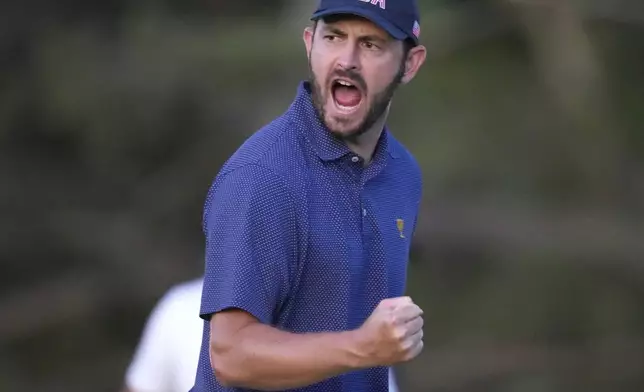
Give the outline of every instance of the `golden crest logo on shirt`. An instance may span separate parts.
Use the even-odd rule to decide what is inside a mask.
[[[400,239],[401,238],[405,238],[404,231],[404,220],[399,218],[397,219],[396,220],[396,225],[399,232]]]

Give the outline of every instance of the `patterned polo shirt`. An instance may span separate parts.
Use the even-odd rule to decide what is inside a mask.
[[[410,245],[417,218],[421,194],[421,172],[412,155],[385,129],[379,141],[371,162],[367,165],[342,142],[333,136],[319,119],[312,103],[309,83],[303,82],[299,86],[296,98],[286,112],[248,138],[224,165],[211,186],[205,203],[203,221],[206,249],[205,275],[200,314],[204,321],[203,339],[194,392],[244,391],[219,385],[211,368],[209,357],[209,320],[212,314],[228,308],[242,309],[267,324],[296,333],[351,330],[359,327],[382,299],[404,295]],[[293,391],[308,392],[388,392],[388,370],[383,367],[351,372]]]

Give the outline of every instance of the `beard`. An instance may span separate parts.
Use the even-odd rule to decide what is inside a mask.
[[[325,103],[328,102],[328,98],[324,91],[323,85],[319,84],[309,60],[309,83],[311,87],[311,93],[312,99],[317,115],[322,123],[326,126],[333,136],[344,141],[355,142],[357,138],[366,132],[382,117],[390,102],[404,75],[404,62],[399,68],[398,72],[383,90],[373,95],[370,100],[370,104],[364,117],[357,126],[349,130],[341,131],[332,127],[326,120],[326,116]],[[363,99],[367,99],[369,93],[365,82],[361,75],[353,71],[337,71],[329,75],[324,86],[329,86],[328,82],[334,77],[341,76],[357,82],[362,86],[364,95]],[[332,90],[329,94],[333,94]],[[332,95],[330,98],[334,99]]]

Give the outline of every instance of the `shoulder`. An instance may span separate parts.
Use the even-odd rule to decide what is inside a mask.
[[[211,206],[215,206],[221,211],[239,208],[245,209],[249,208],[287,203],[292,199],[292,193],[286,179],[273,168],[259,163],[246,163],[242,165],[229,166],[221,170],[213,182],[209,190],[206,200],[206,215]]]
[[[282,115],[260,129],[247,138],[244,142],[233,154],[223,166],[222,171],[228,171],[248,165],[253,165],[269,167],[278,172],[283,166],[288,165],[299,151],[298,132],[296,127],[288,116]]]
[[[297,130],[287,116],[283,115],[254,133],[234,152],[221,168],[211,185],[209,194],[222,187],[227,188],[233,187],[238,188],[252,185],[251,191],[257,193],[274,191],[281,187],[288,188],[287,174],[294,167],[293,163],[300,150]]]
[[[261,203],[263,206],[291,202],[293,193],[292,172],[299,166],[297,162],[301,156],[301,146],[299,138],[299,132],[288,116],[282,115],[254,133],[241,145],[225,163],[213,180],[208,191],[204,207],[203,222],[207,222],[211,207],[216,205],[219,210],[240,208],[240,206]]]
[[[231,167],[221,171],[211,186],[207,194],[204,206],[202,220],[202,228],[206,234],[212,229],[220,228],[223,222],[236,227],[253,227],[260,224],[266,220],[274,220],[273,223],[280,222],[289,222],[296,217],[295,199],[292,187],[286,179],[272,168],[256,163],[247,163],[241,166]]]

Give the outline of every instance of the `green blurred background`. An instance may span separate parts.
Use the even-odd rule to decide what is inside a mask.
[[[422,39],[429,51],[428,61],[413,84],[403,87],[395,99],[390,126],[416,156],[424,171],[424,203],[411,260],[409,292],[426,311],[426,350],[417,360],[398,368],[402,392],[475,392],[644,391],[644,3],[640,0],[423,0]],[[0,9],[0,317],[0,391],[117,391],[151,306],[172,285],[202,273],[201,209],[207,188],[223,162],[251,133],[286,109],[307,69],[301,34],[316,1],[129,0],[77,1],[22,0],[1,2]]]

